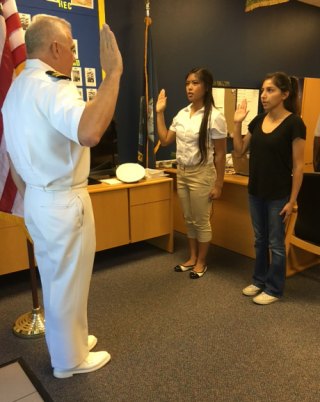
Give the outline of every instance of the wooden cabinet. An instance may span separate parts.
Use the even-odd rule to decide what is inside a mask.
[[[320,113],[320,78],[304,78],[303,82],[302,99],[302,105],[301,114],[305,124],[307,128],[307,134],[305,148],[305,154],[304,158],[305,164],[305,171],[308,172],[313,171],[313,149],[314,133],[318,117]]]
[[[27,241],[24,230],[18,225],[13,223],[5,222],[0,221],[0,275],[8,273],[15,272],[29,268],[27,246]]]
[[[213,213],[211,218],[211,222],[213,231],[212,239],[212,243],[216,245],[250,257],[255,257],[254,244],[254,235],[249,211],[248,192],[247,186],[248,184],[248,177],[235,175],[225,175],[223,190],[220,198],[213,203]]]
[[[96,235],[96,250],[99,251],[110,248],[127,244],[130,242],[129,230],[128,225],[129,219],[128,196],[128,190],[125,188],[114,191],[98,191],[89,190],[92,202],[95,219]]]
[[[172,183],[167,182],[163,183],[159,183],[156,187],[137,187],[129,189],[130,217],[130,232],[131,242],[135,242],[149,238],[153,238],[161,236],[168,233],[173,230],[172,217]]]
[[[172,179],[168,178],[160,178],[162,179],[145,180],[135,184],[126,184],[114,185],[100,184],[89,187],[89,192],[92,200],[95,219],[97,242],[97,251],[103,250],[118,246],[145,240],[150,240],[153,244],[170,252],[173,252],[173,210],[172,205],[173,183]]]
[[[171,178],[164,178],[146,180],[133,184],[119,184],[115,185],[101,184],[89,186],[89,192],[92,202],[95,220],[97,246],[95,250],[99,251],[143,240],[147,240],[156,246],[169,252],[173,252],[173,210],[172,206],[173,182]],[[23,230],[17,225],[4,222],[0,222],[0,275],[22,270],[29,268],[27,250],[26,238]]]

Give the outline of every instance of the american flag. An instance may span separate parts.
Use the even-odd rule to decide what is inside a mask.
[[[15,0],[0,0],[0,211],[21,216],[23,215],[23,206],[22,199],[16,189],[9,170],[9,164],[7,156],[3,132],[3,122],[1,110],[4,101],[8,90],[15,76],[17,76],[24,67],[24,63],[26,58],[26,50],[24,40],[24,33],[22,29],[18,11]]]

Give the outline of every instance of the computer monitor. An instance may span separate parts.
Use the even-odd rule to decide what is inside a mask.
[[[118,164],[117,137],[116,123],[113,119],[109,126],[98,144],[94,147],[90,148],[91,159],[90,162],[90,172],[89,177],[96,179],[108,177],[111,177],[115,175],[115,170]]]

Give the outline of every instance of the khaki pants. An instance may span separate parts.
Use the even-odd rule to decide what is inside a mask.
[[[205,166],[201,165],[188,167],[178,166],[177,179],[177,192],[180,199],[187,229],[187,234],[188,238],[196,239],[200,242],[207,242],[211,241],[212,235],[212,231],[210,222],[210,218],[212,206],[212,202],[209,197],[210,192],[215,184],[216,176],[216,171],[214,165],[210,164]]]

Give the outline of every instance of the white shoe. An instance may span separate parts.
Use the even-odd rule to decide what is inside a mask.
[[[190,278],[192,279],[196,279],[200,278],[206,273],[207,269],[207,265],[205,266],[203,266],[203,270],[201,272],[197,272],[193,270],[191,270],[190,274]]]
[[[267,305],[279,300],[280,300],[279,298],[268,294],[264,292],[260,293],[260,294],[253,298],[253,302],[254,302],[257,304],[263,305]]]
[[[104,351],[98,352],[89,352],[86,358],[82,363],[75,367],[70,369],[65,370],[61,370],[57,368],[54,368],[53,373],[54,377],[59,378],[67,378],[71,377],[75,374],[79,374],[92,372],[97,370],[101,368],[111,360],[111,356],[108,352]]]
[[[88,338],[88,346],[90,352],[96,345],[98,340],[97,339],[94,335],[89,335]]]
[[[262,289],[252,284],[246,287],[242,290],[242,293],[247,296],[255,296],[262,291]]]

